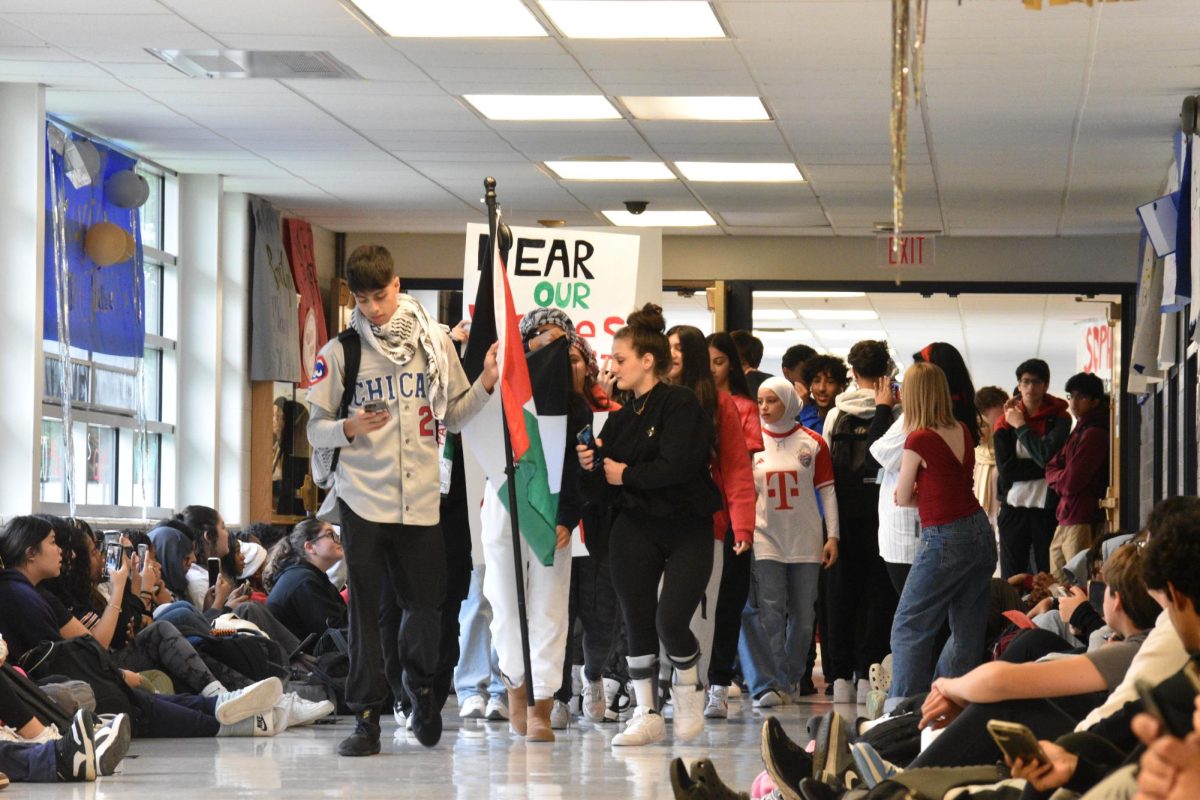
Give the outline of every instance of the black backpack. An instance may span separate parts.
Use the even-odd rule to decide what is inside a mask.
[[[350,660],[348,638],[348,629],[329,628],[321,636],[314,649],[315,663],[311,666],[310,683],[316,682],[324,687],[337,708],[336,713],[342,715],[353,713],[346,704],[346,684],[349,672]]]
[[[869,451],[868,435],[872,420],[840,412],[835,421],[834,430],[830,432],[830,452],[834,473],[839,508],[852,509],[863,515],[877,514],[879,484],[877,480],[880,467]]]

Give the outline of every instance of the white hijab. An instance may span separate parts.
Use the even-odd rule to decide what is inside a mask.
[[[773,433],[780,434],[785,434],[791,431],[797,424],[796,419],[801,409],[801,402],[792,382],[782,377],[774,376],[763,381],[759,388],[759,392],[767,390],[775,394],[784,403],[784,414],[777,423],[763,423],[763,427]]]

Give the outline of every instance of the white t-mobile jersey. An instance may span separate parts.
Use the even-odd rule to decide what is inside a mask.
[[[791,563],[821,563],[824,540],[822,519],[816,491],[834,483],[834,476],[829,447],[820,435],[798,423],[790,432],[782,435],[763,429],[764,450],[753,455],[753,467],[757,492],[754,550],[755,558]]]

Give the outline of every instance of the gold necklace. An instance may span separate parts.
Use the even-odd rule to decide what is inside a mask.
[[[648,404],[649,397],[653,390],[658,385],[656,382],[643,396],[643,401],[640,409],[636,407],[637,399],[635,397],[631,403],[632,407],[636,416],[641,416]]]

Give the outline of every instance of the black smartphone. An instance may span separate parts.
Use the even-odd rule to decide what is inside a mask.
[[[365,413],[378,413],[386,411],[386,402],[381,399],[375,399],[373,400],[369,400],[362,404],[362,408]]]
[[[1020,759],[1027,764],[1031,762],[1043,764],[1048,764],[1049,760],[1031,730],[1023,724],[994,719],[988,721],[987,728],[994,741],[1010,762]]]
[[[123,552],[122,547],[119,541],[106,542],[105,549],[105,564],[107,574],[111,574],[120,568],[122,559]]]
[[[144,543],[137,546],[138,557],[140,565],[145,565],[147,557],[149,545]]]
[[[220,559],[216,557],[211,557],[207,560],[208,580],[208,586],[211,588],[216,585],[220,572]]]
[[[1088,587],[1088,595],[1089,601],[1102,615],[1103,613],[1106,584],[1103,582],[1094,580],[1089,582]]]
[[[592,470],[597,469],[600,463],[599,455],[597,452],[597,443],[591,425],[587,424],[577,434],[577,441],[589,449],[593,451],[593,461]]]

